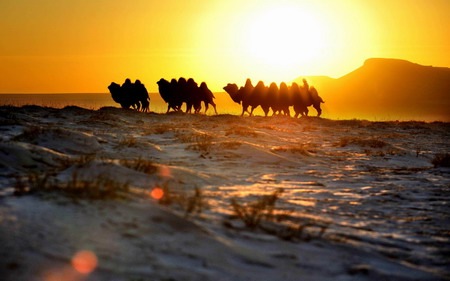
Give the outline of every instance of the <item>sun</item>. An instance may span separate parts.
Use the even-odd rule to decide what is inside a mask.
[[[291,4],[290,5],[266,7],[253,13],[249,18],[245,37],[248,53],[261,63],[267,64],[275,68],[280,67],[294,67],[300,64],[310,63],[322,55],[325,50],[327,45],[326,38],[326,29],[322,19],[315,14],[311,10]]]

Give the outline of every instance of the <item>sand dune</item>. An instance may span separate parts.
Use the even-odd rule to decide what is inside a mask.
[[[446,123],[402,122],[336,121],[318,118],[254,117],[241,118],[231,115],[146,114],[109,107],[96,111],[73,107],[58,109],[26,106],[22,107],[0,107],[0,242],[0,274],[2,280],[341,280],[445,280],[449,278],[449,197],[450,171],[443,160],[437,161],[436,155],[449,153],[450,124]],[[277,220],[266,217],[253,228],[237,217],[233,202],[242,207],[280,189],[284,190],[274,205]],[[167,194],[159,201],[151,196],[155,188],[162,188]],[[95,259],[84,258],[80,268],[75,257],[83,255],[87,250]],[[90,273],[79,273],[85,268]]]

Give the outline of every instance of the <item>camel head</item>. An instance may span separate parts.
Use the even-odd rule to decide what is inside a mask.
[[[114,101],[121,104],[122,98],[121,86],[119,84],[112,82],[108,87],[109,90]]]
[[[160,86],[161,86],[169,84],[170,83],[166,80],[162,78],[156,83]]]
[[[239,89],[237,85],[236,84],[232,84],[228,83],[223,89],[229,94],[233,101],[240,104],[241,100],[239,99],[237,94],[238,94]]]

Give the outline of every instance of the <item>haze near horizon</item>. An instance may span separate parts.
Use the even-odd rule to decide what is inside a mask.
[[[450,37],[448,32],[450,3],[442,0],[426,1],[394,1],[363,2],[351,0],[337,2],[331,1],[212,1],[200,0],[185,2],[171,0],[162,2],[141,0],[129,2],[117,1],[43,1],[19,0],[0,3],[0,37],[0,93],[29,93],[106,92],[106,86],[112,81],[122,81],[127,77],[143,81],[151,92],[157,91],[156,81],[163,77],[193,77],[198,81],[206,81],[213,91],[220,91],[227,82],[241,83],[248,77],[255,81],[290,81],[301,75],[322,75],[338,78],[359,67],[368,58],[375,57],[398,58],[425,65],[450,66]]]

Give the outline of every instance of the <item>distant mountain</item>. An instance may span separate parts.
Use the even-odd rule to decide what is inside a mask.
[[[440,120],[450,121],[450,68],[419,65],[405,60],[373,58],[365,61],[364,65],[342,77],[335,79],[324,76],[315,76],[305,77],[311,85],[315,85],[326,102],[324,106],[324,114],[328,112],[330,118],[347,118],[390,119],[398,119],[425,120],[429,121]],[[293,80],[301,83],[302,77]]]
[[[302,81],[305,77],[307,79],[309,84],[314,85],[317,87],[320,87],[329,85],[335,82],[337,79],[332,78],[327,76],[304,76],[306,77],[301,76],[292,81],[297,83],[300,85],[304,84],[303,83]]]

